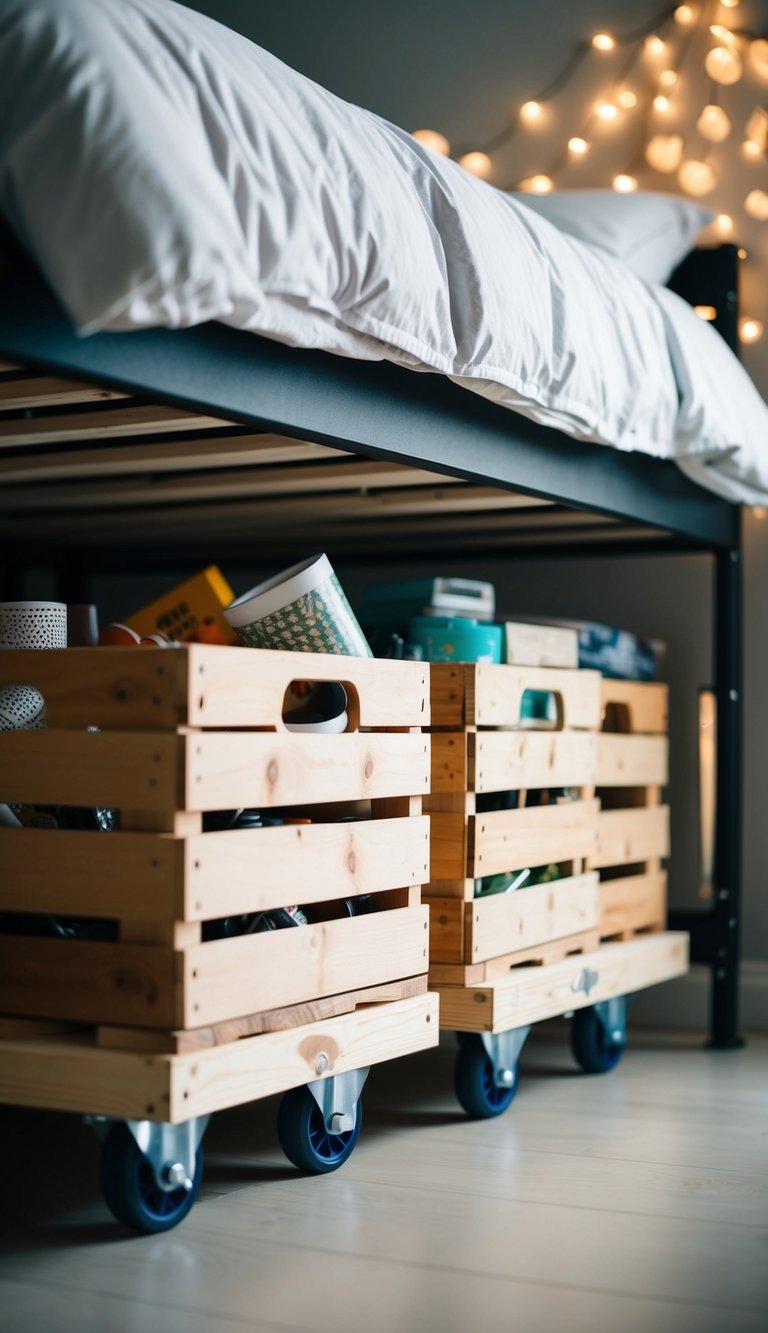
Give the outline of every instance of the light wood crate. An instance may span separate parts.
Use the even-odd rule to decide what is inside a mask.
[[[596,849],[587,862],[589,868],[600,872],[600,938],[628,938],[640,931],[663,930],[667,918],[667,872],[661,868],[661,859],[670,855],[669,806],[661,803],[661,790],[668,780],[668,686],[658,683],[605,680],[602,685],[603,726],[613,728],[599,736],[597,780],[603,807],[598,818]]]
[[[0,829],[0,910],[116,918],[121,936],[116,942],[0,936],[0,1012],[160,1030],[195,1028],[423,975],[427,967],[427,908],[420,904],[420,886],[428,876],[429,825],[420,804],[429,782],[429,738],[418,729],[430,718],[426,674],[421,664],[195,645],[171,650],[95,649],[0,653],[0,683],[29,683],[42,691],[48,710],[48,730],[0,733],[1,800],[17,803],[119,807],[122,831],[111,833]],[[324,920],[294,929],[201,942],[202,921],[301,903],[317,905],[371,892],[379,909],[366,915]],[[351,731],[333,736],[288,733],[280,720],[284,691],[292,679],[341,680],[348,692]],[[203,834],[202,811],[243,807],[299,807],[331,822]],[[355,802],[370,802],[370,818],[340,823],[339,814]]]
[[[432,823],[431,875],[427,891],[430,908],[430,976],[454,969],[453,978],[458,985],[481,964],[500,957],[527,957],[532,949],[587,932],[591,943],[598,922],[597,874],[582,874],[586,857],[594,852],[598,806],[592,795],[597,767],[597,734],[601,713],[601,679],[597,672],[550,668],[441,664],[431,667],[432,757],[432,790],[428,802]],[[555,863],[561,868],[561,879],[508,894],[475,899],[475,879],[531,866]],[[557,729],[533,730],[521,718],[521,706],[526,690],[546,691],[556,698]],[[478,795],[509,790],[521,792],[520,809],[482,812],[476,810]],[[525,805],[528,789],[577,788],[581,799],[544,805]]]

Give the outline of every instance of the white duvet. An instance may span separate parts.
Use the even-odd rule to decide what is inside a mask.
[[[425,149],[403,131],[330,94],[237,34],[169,0],[0,0],[0,207],[83,332],[161,325],[181,327],[213,319],[304,347],[442,372],[474,391],[579,438],[676,459],[695,479],[740,501],[768,501],[768,410],[726,345],[669,291],[646,286],[619,263],[566,236],[522,204]]]

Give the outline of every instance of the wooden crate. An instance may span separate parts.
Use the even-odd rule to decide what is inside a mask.
[[[589,868],[600,872],[600,938],[629,938],[640,931],[664,930],[667,911],[667,875],[660,860],[669,855],[669,807],[661,802],[661,790],[668,780],[668,687],[663,684],[604,680],[602,686],[603,728],[598,744],[598,785],[602,807],[598,820],[595,852],[586,860]]]
[[[599,673],[534,667],[439,664],[432,667],[432,791],[427,802],[432,821],[431,877],[427,892],[430,906],[430,967],[445,973],[452,964],[457,985],[494,958],[529,954],[530,950],[588,932],[590,944],[597,924],[597,875],[583,873],[585,858],[594,852],[598,806],[592,795],[597,765],[597,736],[601,707]],[[475,899],[475,879],[552,862],[560,867],[561,879],[508,894]],[[557,729],[531,730],[521,718],[521,706],[526,690],[546,691],[556,698]],[[478,795],[509,790],[520,792],[519,809],[477,812]],[[525,804],[529,790],[575,787],[581,798],[553,804]]]
[[[592,950],[542,966],[520,966],[479,983],[460,986],[430,982],[440,995],[440,1026],[449,1030],[484,1032],[501,1032],[547,1019],[618,996],[623,996],[687,973],[689,937],[685,932],[662,932],[622,942],[605,943]]]
[[[1,798],[12,803],[116,806],[122,812],[120,833],[0,829],[0,910],[112,918],[120,923],[116,942],[0,935],[0,1012],[164,1031],[196,1029],[426,974],[428,909],[420,904],[420,886],[428,876],[429,825],[420,803],[429,781],[429,738],[418,730],[430,715],[425,671],[420,664],[194,645],[174,650],[88,649],[0,653],[0,683],[30,683],[43,692],[48,710],[48,730],[0,733]],[[342,680],[349,697],[350,731],[334,736],[288,733],[280,720],[284,691],[293,679]],[[203,921],[297,903],[316,905],[317,922],[300,928],[202,942]],[[203,834],[202,812],[243,806],[306,808],[312,824]],[[371,893],[377,901],[371,914],[336,919],[318,905]],[[367,819],[342,823],[339,816],[363,801]]]
[[[439,1037],[437,996],[430,992],[384,1004],[369,1005],[349,1013],[183,1054],[153,1054],[100,1048],[89,1034],[44,1032],[0,1036],[0,1103],[177,1123],[284,1091],[308,1082],[403,1056],[436,1045]]]

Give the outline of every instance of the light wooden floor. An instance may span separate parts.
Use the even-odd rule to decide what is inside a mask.
[[[768,1328],[768,1036],[754,1037],[743,1052],[706,1053],[696,1037],[633,1033],[625,1063],[609,1076],[589,1077],[575,1072],[560,1032],[551,1027],[531,1040],[523,1055],[523,1079],[516,1103],[501,1120],[472,1124],[461,1116],[450,1092],[454,1046],[373,1070],[364,1099],[366,1120],[358,1148],[346,1168],[327,1178],[303,1178],[285,1163],[274,1141],[274,1101],[217,1116],[208,1131],[205,1195],[182,1227],[164,1237],[129,1239],[107,1215],[98,1195],[96,1140],[74,1117],[3,1109],[3,1256],[0,1266],[0,1329],[21,1333],[235,1333],[239,1329],[348,1333],[667,1333],[737,1333]]]

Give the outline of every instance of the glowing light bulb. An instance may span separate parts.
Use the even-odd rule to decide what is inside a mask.
[[[537,174],[523,180],[519,185],[522,191],[538,194],[545,194],[551,192],[553,188],[553,183],[550,177],[544,174]]]
[[[673,16],[676,22],[682,26],[690,26],[696,21],[697,13],[693,7],[687,4],[681,4],[675,10]]]
[[[768,510],[760,506],[756,506],[751,509],[752,516],[758,520],[764,520],[768,514]]]
[[[763,323],[759,319],[752,317],[745,317],[739,320],[739,335],[742,342],[747,343],[754,343],[760,340],[763,334]]]
[[[738,55],[738,45],[734,34],[727,28],[722,25],[714,24],[710,26],[710,32],[718,42],[733,54]]]
[[[751,217],[761,221],[768,221],[768,193],[760,189],[756,189],[749,192],[744,201],[744,207]]]
[[[618,109],[614,103],[606,101],[598,101],[594,107],[594,111],[598,118],[607,122],[615,120],[618,116]]]
[[[616,44],[614,38],[611,34],[604,32],[599,32],[592,37],[591,42],[594,49],[604,52],[610,51],[614,49]]]
[[[646,160],[652,168],[660,172],[671,172],[676,171],[682,159],[683,145],[682,135],[677,134],[652,136],[646,148],[645,153]]]
[[[543,113],[543,109],[540,103],[534,100],[529,100],[522,104],[520,111],[520,118],[527,123],[532,123],[541,119]]]
[[[741,155],[747,159],[755,159],[761,156],[760,146],[754,140],[746,139],[741,143]]]
[[[737,257],[741,260],[746,260],[748,256],[747,250],[741,246],[737,251]]]
[[[694,310],[695,314],[701,319],[708,322],[714,321],[717,317],[717,309],[711,305],[695,305]]]
[[[590,146],[587,140],[579,136],[575,136],[568,140],[568,149],[574,154],[579,155],[583,155],[588,152]]]
[[[720,0],[720,3],[726,8],[732,9],[737,7],[739,3],[739,0]]]
[[[622,89],[618,95],[618,100],[621,106],[627,109],[633,109],[637,104],[637,96],[635,92],[630,89]]]
[[[747,140],[755,143],[762,153],[768,150],[768,110],[761,107],[756,107],[745,126],[745,136]]]
[[[615,192],[622,193],[632,193],[637,189],[638,183],[637,179],[632,175],[620,173],[613,177],[612,186]]]
[[[753,73],[764,80],[768,81],[768,40],[761,38],[751,41],[748,52],[748,58],[750,67]]]
[[[719,234],[726,236],[732,234],[734,226],[734,220],[729,214],[723,213],[719,213],[714,220],[714,227]]]
[[[708,104],[703,109],[697,121],[697,129],[702,136],[711,142],[719,143],[725,140],[731,132],[731,122],[725,110],[717,104]]]
[[[646,38],[645,43],[645,49],[648,55],[655,58],[658,58],[664,55],[666,50],[666,43],[657,35],[651,35]]]
[[[663,112],[669,111],[670,101],[665,95],[657,95],[653,100],[653,104],[656,110]]]
[[[461,166],[471,174],[475,175],[482,179],[486,179],[491,175],[493,163],[488,154],[480,151],[471,151],[459,157],[458,162]]]
[[[438,132],[430,129],[423,129],[413,132],[412,136],[428,148],[437,153],[447,156],[450,154],[450,145],[448,140],[445,136]]]
[[[717,180],[715,172],[710,163],[701,160],[689,159],[682,163],[678,171],[678,182],[685,191],[693,196],[698,197],[708,194],[715,187]]]
[[[666,69],[659,74],[659,83],[661,87],[669,88],[674,87],[678,79],[678,75],[676,71],[672,69]]]
[[[711,49],[705,57],[705,70],[713,81],[723,85],[730,85],[737,82],[742,77],[742,63],[738,55],[722,46],[718,46]]]

